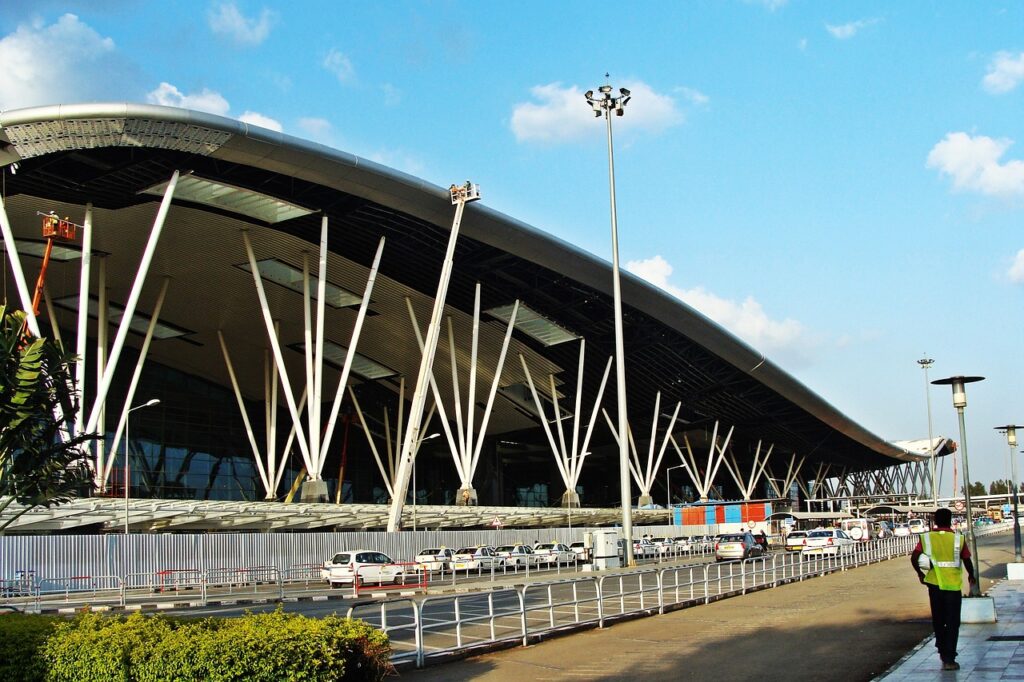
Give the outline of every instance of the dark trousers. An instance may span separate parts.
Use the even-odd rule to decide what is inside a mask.
[[[952,662],[956,659],[962,597],[960,590],[941,590],[937,587],[929,584],[928,588],[933,627],[935,634],[935,644],[943,662]]]

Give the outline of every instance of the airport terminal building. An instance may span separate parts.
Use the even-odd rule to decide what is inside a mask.
[[[396,495],[420,505],[614,507],[620,502],[611,264],[487,207],[472,183],[442,188],[353,155],[230,119],[174,108],[120,103],[51,106],[0,113],[5,300],[21,309],[39,275],[46,245],[40,226],[51,215],[74,227],[74,238],[54,240],[36,327],[79,354],[78,383],[83,399],[73,427],[106,435],[92,454],[96,497],[205,501],[316,500],[333,504],[388,505]],[[622,290],[631,451],[630,474],[635,503],[779,499],[842,487],[852,494],[901,481],[904,487],[924,487],[921,453],[879,438],[844,415],[767,358],[674,297],[624,272]],[[435,332],[436,343],[429,383],[416,381]]]

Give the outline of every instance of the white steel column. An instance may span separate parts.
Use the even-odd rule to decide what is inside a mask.
[[[75,417],[75,435],[83,433],[84,423],[85,397],[85,387],[87,363],[87,336],[90,272],[92,257],[93,217],[92,204],[87,202],[83,230],[83,240],[82,244],[76,343],[76,351],[78,358],[75,369],[78,401]],[[98,484],[100,472],[97,468],[94,472]]]
[[[54,340],[63,348],[64,346],[52,298],[49,291],[49,287],[44,282],[43,291],[43,296],[48,318],[51,325]]]
[[[284,390],[286,402],[295,428],[300,449],[308,473],[312,478],[314,469],[309,450],[309,443],[301,423],[301,417],[298,411],[294,395],[275,330],[275,325],[270,312],[260,273],[248,234],[248,230],[242,230],[243,243],[246,251],[258,296],[262,314],[275,362],[279,369],[282,386]]]
[[[579,437],[583,406],[583,374],[586,355],[586,340],[580,339],[580,367],[577,377],[577,401],[575,401],[575,412],[572,416],[572,439],[567,447],[563,430],[561,412],[558,407],[558,399],[554,384],[554,375],[548,374],[548,382],[555,411],[554,422],[558,429],[558,441],[557,445],[548,425],[548,417],[525,358],[520,354],[519,359],[539,416],[558,470],[565,485],[565,492],[562,496],[562,507],[580,507],[580,498],[575,489],[579,483],[584,461],[590,453],[588,448],[601,405],[601,401],[611,368],[612,356],[608,358],[587,427],[582,443]],[[476,448],[479,456],[479,441]]]
[[[265,499],[273,499],[275,490],[262,462],[262,458],[255,437],[230,356],[222,331],[218,330],[217,335],[228,372],[234,394],[236,399],[246,432],[258,469],[260,476],[265,488]]]
[[[442,429],[449,445],[449,451],[461,481],[465,480],[466,476],[463,469],[458,447],[453,434],[433,372],[429,376],[430,387],[439,416]],[[424,347],[424,341],[419,326],[418,320],[409,297],[405,297],[406,304],[415,337],[422,354]]]
[[[146,333],[126,396],[124,406],[110,448],[110,452],[113,456],[118,452],[121,436],[126,427],[128,419],[128,413],[131,408],[144,365],[147,358],[152,339],[165,298],[170,280],[170,276],[165,276],[148,325]],[[101,489],[105,488],[112,468],[114,457],[110,456],[106,468],[102,473]],[[126,449],[131,445],[127,444]]]
[[[327,274],[328,240],[328,217],[324,215],[321,221],[320,247],[318,265],[317,307],[314,366],[316,370],[314,378],[314,384],[311,390],[314,407],[312,423],[316,425],[316,439],[317,445],[316,452],[318,476],[322,476],[322,471],[326,454],[326,446],[329,442],[329,437],[321,432],[322,386],[325,369],[323,361],[326,291]],[[355,340],[350,346],[351,353],[355,352]],[[357,335],[353,336],[358,339]]]
[[[4,241],[5,241],[11,267],[22,308],[26,314],[29,331],[38,338],[40,334],[38,323],[32,305],[32,297],[29,292],[28,286],[24,275],[13,232],[5,207],[2,196],[0,196],[0,227]]]
[[[102,385],[107,362],[109,323],[109,308],[108,293],[106,281],[107,255],[101,255],[98,262],[97,293],[97,324],[96,343],[97,347],[95,360],[96,368],[96,383],[97,387]],[[105,446],[105,402],[101,405],[98,394],[94,397],[93,410],[99,407],[97,422],[91,427],[87,427],[87,432],[97,432],[101,437],[95,441],[97,462],[100,470],[107,470],[107,456]]]
[[[149,240],[144,250],[141,261],[126,304],[110,354],[109,364],[105,368],[102,382],[98,387],[96,398],[85,432],[92,433],[96,427],[110,387],[117,364],[134,316],[139,298],[168,213],[179,176],[179,172],[175,170],[169,182],[159,208]]]
[[[718,446],[718,438],[719,422],[715,421],[704,477],[700,477],[693,450],[688,439],[684,433],[684,443],[691,460],[687,461],[674,437],[670,438],[681,460],[688,470],[692,469],[691,477],[698,491],[702,502],[706,502],[713,487],[714,480],[722,463],[725,459],[725,454],[735,427],[731,427],[722,445]]]
[[[328,452],[333,436],[341,404],[348,381],[362,329],[371,298],[385,243],[385,238],[381,236],[370,270],[348,348],[326,428],[321,450],[321,454]],[[317,465],[321,468],[316,471],[316,478],[320,478],[323,461],[319,461]]]
[[[454,252],[466,202],[480,198],[478,190],[468,181],[462,189],[453,185],[450,189],[452,202],[457,206],[439,281],[430,323],[428,328],[409,416],[409,422],[400,455],[401,459],[389,516],[388,532],[397,532],[401,526],[401,517],[412,469],[411,457],[415,443],[419,442],[422,416],[424,410],[435,353],[440,332],[440,324],[453,265]]]
[[[628,432],[629,446],[632,458],[630,469],[641,492],[640,507],[652,503],[650,491],[653,486],[656,474],[668,445],[672,440],[672,434],[681,406],[681,402],[677,403],[660,446],[657,445],[657,428],[660,415],[660,408],[661,394],[659,390],[656,395],[650,442],[649,441],[646,466],[641,463],[631,430]],[[606,410],[604,416],[616,442],[619,443],[619,434]],[[658,453],[655,459],[655,452],[657,447]]]

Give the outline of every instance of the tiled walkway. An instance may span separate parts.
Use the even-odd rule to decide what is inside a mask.
[[[972,682],[992,680],[1024,680],[1024,581],[1011,581],[1005,580],[991,587],[988,594],[994,598],[997,620],[995,624],[962,624],[960,630],[957,661],[962,667],[959,671],[944,672],[932,637],[927,639],[879,679],[885,682],[914,682],[928,680],[968,680]]]

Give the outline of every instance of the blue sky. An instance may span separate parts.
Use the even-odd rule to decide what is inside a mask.
[[[823,3],[780,0],[631,4],[604,2],[331,2],[38,0],[0,3],[0,109],[65,102],[123,100],[184,106],[237,118],[343,149],[444,185],[469,178],[481,184],[486,204],[599,255],[610,258],[606,153],[603,122],[592,117],[581,94],[605,81],[633,92],[625,117],[614,119],[621,259],[631,270],[684,299],[753,345],[868,429],[893,441],[927,436],[923,374],[915,362],[925,352],[935,360],[932,377],[975,373],[988,379],[968,389],[967,427],[973,477],[986,481],[1007,476],[1008,447],[993,426],[1024,419],[1020,394],[1024,271],[1024,5],[1016,2]],[[959,437],[949,390],[932,389],[935,434]]]

